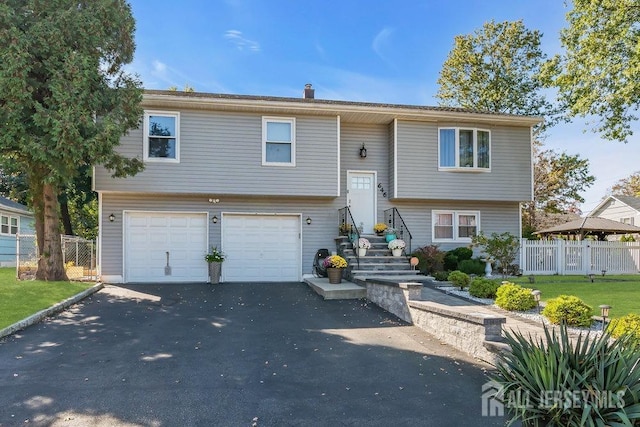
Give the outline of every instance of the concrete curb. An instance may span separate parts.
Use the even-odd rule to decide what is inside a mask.
[[[105,286],[101,283],[98,283],[91,287],[46,309],[40,311],[3,329],[0,330],[0,339],[12,334],[19,330],[25,329],[27,327],[39,322],[45,318],[64,310],[83,299],[101,290]]]

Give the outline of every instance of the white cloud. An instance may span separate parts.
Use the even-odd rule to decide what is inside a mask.
[[[375,53],[382,59],[386,62],[389,62],[387,58],[385,53],[388,49],[390,45],[390,39],[395,29],[389,27],[385,27],[377,34],[373,40],[372,44],[372,48]]]
[[[158,60],[154,60],[152,63],[153,71],[154,73],[161,74],[165,74],[167,69],[167,65],[164,63]]]
[[[238,50],[244,50],[246,49],[255,52],[260,52],[260,46],[258,42],[248,39],[244,37],[241,31],[235,30],[229,30],[225,32],[224,37],[235,45]]]

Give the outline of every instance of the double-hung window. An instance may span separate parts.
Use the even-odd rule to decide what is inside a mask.
[[[490,131],[486,130],[471,128],[439,128],[439,168],[443,169],[490,170],[490,159],[491,146],[490,139]]]
[[[2,215],[0,218],[0,234],[4,234],[15,235],[18,233],[19,224],[18,217],[6,216]]]
[[[287,166],[295,166],[295,132],[295,118],[262,117],[262,165]]]
[[[480,216],[479,212],[475,211],[432,211],[432,222],[433,228],[432,233],[434,242],[447,242],[451,241],[470,242],[473,236],[478,233]]]
[[[146,111],[144,117],[144,140],[143,155],[145,161],[153,162],[157,161],[170,162],[179,162],[180,144],[180,140],[179,136],[180,130],[180,115],[176,112],[166,112]]]

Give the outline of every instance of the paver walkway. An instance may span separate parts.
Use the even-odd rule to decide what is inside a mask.
[[[395,426],[466,426],[504,425],[504,418],[481,416],[481,387],[488,379],[482,365],[417,328],[404,323],[374,305],[361,300],[325,301],[302,283],[265,284],[256,283],[209,286],[203,284],[181,285],[176,284],[109,286],[68,311],[0,341],[0,425],[59,426]]]

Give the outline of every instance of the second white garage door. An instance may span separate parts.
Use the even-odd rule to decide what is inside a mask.
[[[299,281],[301,277],[300,217],[296,215],[254,215],[224,214],[222,222],[222,247],[227,257],[223,265],[223,278],[224,282],[255,281],[275,282],[280,281]]]

